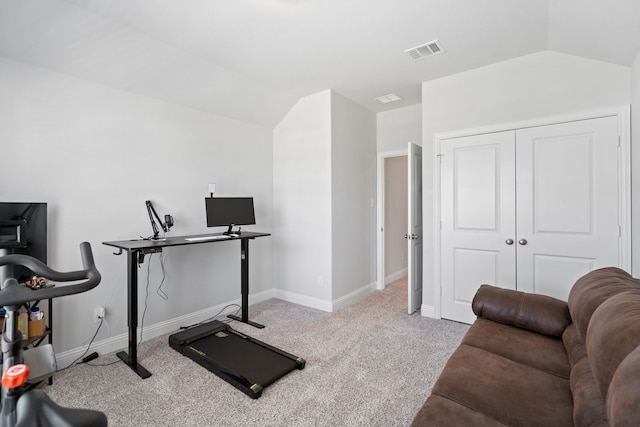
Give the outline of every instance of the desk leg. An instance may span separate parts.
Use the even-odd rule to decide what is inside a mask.
[[[127,365],[143,379],[150,377],[151,373],[137,363],[137,330],[138,308],[138,288],[137,284],[138,280],[138,261],[139,251],[130,249],[127,253],[128,297],[128,317],[129,341],[128,345],[129,355],[124,351],[118,352],[117,356]]]
[[[240,317],[233,315],[228,315],[228,318],[242,322],[258,328],[264,328],[264,325],[253,322],[248,319],[249,295],[249,238],[241,238],[241,286],[242,312]]]

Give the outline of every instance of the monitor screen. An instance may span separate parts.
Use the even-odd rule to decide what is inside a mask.
[[[47,203],[26,203],[0,202],[0,254],[27,254],[47,264]],[[3,281],[9,277],[14,277],[20,281],[24,281],[30,279],[33,273],[25,267],[17,266],[12,269],[3,269],[0,275]]]
[[[207,225],[209,227],[225,226],[229,228],[228,232],[231,232],[231,227],[241,225],[250,225],[255,224],[255,217],[253,201],[253,197],[212,197],[205,198]]]

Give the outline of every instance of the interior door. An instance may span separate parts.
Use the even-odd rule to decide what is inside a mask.
[[[618,123],[616,116],[517,130],[516,154],[517,158],[517,286],[519,290],[544,294],[566,300],[571,287],[578,278],[596,268],[620,265],[619,254],[620,231],[619,226]]]
[[[515,131],[488,134],[457,138],[442,141],[440,146],[441,182],[441,317],[471,324],[475,319],[471,306],[472,299],[481,284],[492,284],[507,288],[515,289],[516,284],[515,267],[516,246],[515,235]]]
[[[408,147],[408,228],[406,236],[408,243],[408,313],[410,314],[419,309],[422,303],[423,263],[423,226],[422,203],[422,147],[409,142]]]

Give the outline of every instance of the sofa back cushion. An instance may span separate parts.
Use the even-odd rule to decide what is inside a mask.
[[[636,426],[640,425],[640,416],[639,412],[640,398],[639,400],[640,387],[640,348],[637,348],[623,360],[616,371],[610,385],[607,400],[607,410],[610,426]]]
[[[640,426],[640,388],[630,394],[626,392],[630,384],[637,384],[640,376],[640,366],[631,355],[636,352],[640,344],[640,293],[634,292],[624,292],[610,298],[599,306],[593,314],[587,331],[586,348],[594,378],[607,404],[607,409],[615,413],[608,416],[624,414],[614,414],[633,403],[633,412],[636,416]],[[630,365],[637,369],[626,375],[617,373],[624,361],[625,372],[630,370]],[[612,385],[615,376],[617,381]]]
[[[613,267],[608,267],[590,272],[582,277],[575,283],[570,292],[568,299],[568,306],[572,321],[576,326],[583,340],[586,338],[586,334],[589,323],[594,312],[604,301],[613,296],[626,291],[640,290],[640,286],[639,282],[623,270]]]
[[[588,395],[595,399],[594,388],[598,390],[606,406],[607,416],[610,425],[640,425],[640,282],[616,267],[593,271],[577,281],[569,295],[568,306],[575,324],[576,337],[572,338],[568,333],[563,337],[566,346],[571,342],[579,343],[580,339],[584,340],[585,358],[579,356],[580,352],[567,348],[572,366],[572,380],[581,373],[582,390],[591,390]],[[572,385],[575,407],[578,389],[578,382]],[[595,386],[587,388],[590,369]],[[580,366],[588,361],[588,366]]]

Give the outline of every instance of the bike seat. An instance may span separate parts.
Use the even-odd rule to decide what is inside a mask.
[[[93,410],[61,407],[51,400],[49,396],[41,390],[30,390],[21,396],[18,401],[16,410],[17,414],[17,420],[16,427],[107,427],[107,416],[101,412]]]

